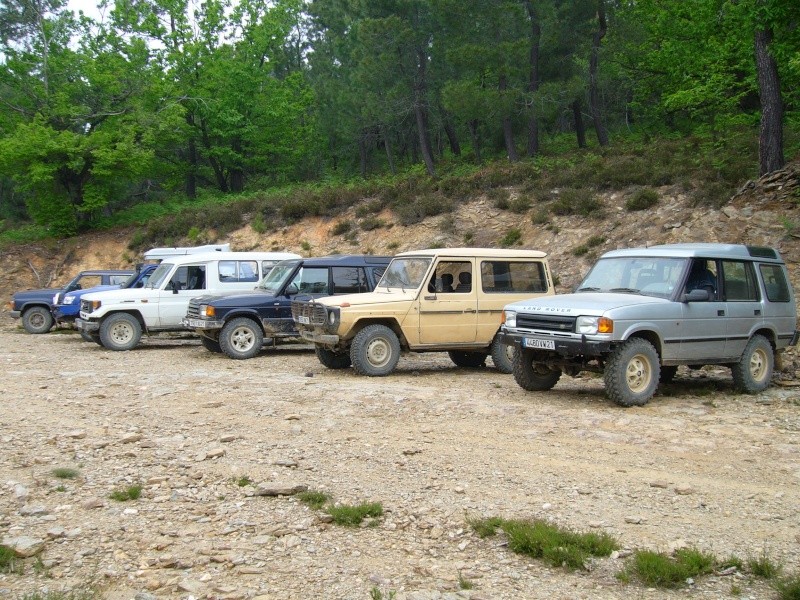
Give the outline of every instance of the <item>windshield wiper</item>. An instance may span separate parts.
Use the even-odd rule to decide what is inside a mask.
[[[622,287],[620,288],[613,288],[609,290],[610,292],[623,293],[639,293],[640,291],[639,289]]]
[[[586,287],[582,287],[576,290],[578,292],[591,292],[600,291],[600,287],[594,287],[588,286]]]

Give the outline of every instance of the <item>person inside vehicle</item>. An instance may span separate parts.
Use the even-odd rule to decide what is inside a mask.
[[[686,289],[686,293],[699,289],[703,289],[708,292],[710,298],[714,298],[716,289],[716,278],[707,266],[707,261],[701,259],[699,260],[694,260],[691,269],[687,282]]]

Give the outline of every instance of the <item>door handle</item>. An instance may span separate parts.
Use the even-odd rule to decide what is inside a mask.
[[[717,311],[717,315],[721,317],[724,317],[725,315],[725,310],[723,309],[721,309]]]
[[[475,309],[469,308],[464,310],[465,313],[475,313],[478,311]]]
[[[761,314],[761,310],[759,309],[755,309],[754,311],[754,315],[756,316],[760,316]]]
[[[436,300],[437,298],[436,294],[431,296],[424,296],[424,299],[427,300]]]

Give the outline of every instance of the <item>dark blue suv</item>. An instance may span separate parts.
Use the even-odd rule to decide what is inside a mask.
[[[53,305],[51,311],[56,322],[63,322],[72,323],[78,317],[80,310],[81,298],[84,294],[97,292],[111,289],[142,288],[158,264],[144,264],[138,266],[136,271],[121,283],[110,285],[98,285],[93,287],[58,293],[53,297]]]
[[[265,343],[273,346],[281,339],[299,337],[291,313],[291,303],[293,299],[367,292],[373,290],[391,259],[386,256],[356,255],[339,255],[334,256],[282,261],[277,264],[252,292],[227,295],[214,295],[202,296],[191,300],[183,325],[198,332],[205,348],[213,352],[222,352],[233,359],[248,359],[257,355]]]
[[[22,318],[22,325],[28,333],[41,334],[49,332],[56,322],[51,312],[56,294],[61,294],[99,285],[118,286],[129,278],[135,272],[131,270],[87,270],[79,272],[64,288],[52,288],[27,290],[16,292],[9,304],[11,318]]]

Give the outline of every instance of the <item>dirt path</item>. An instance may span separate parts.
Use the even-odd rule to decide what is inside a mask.
[[[7,324],[0,332],[3,396],[0,408],[1,459],[0,533],[5,540],[27,536],[44,541],[39,557],[27,559],[23,574],[0,574],[0,596],[18,597],[33,590],[79,589],[98,581],[106,598],[369,598],[372,587],[408,600],[444,598],[684,598],[687,591],[665,592],[619,583],[613,575],[625,565],[623,557],[599,560],[592,571],[570,574],[509,552],[499,537],[480,540],[465,523],[465,516],[542,517],[575,529],[607,531],[627,549],[667,550],[687,543],[723,556],[755,557],[764,551],[796,573],[800,560],[800,391],[775,386],[759,397],[734,395],[727,371],[684,372],[646,407],[623,410],[605,399],[599,379],[565,377],[551,393],[531,394],[491,368],[473,371],[454,368],[445,355],[406,355],[393,377],[372,379],[323,368],[306,348],[286,347],[245,362],[209,353],[193,340],[149,340],[135,352],[112,353],[66,332],[33,337]],[[255,497],[258,485],[306,485],[343,503],[380,502],[386,513],[376,527],[350,529],[330,524],[293,497]],[[693,597],[728,597],[734,584],[752,597],[771,597],[765,585],[742,579],[712,576],[696,582]],[[140,500],[115,503],[108,495],[133,484],[144,485]],[[52,474],[57,466],[78,469],[78,479],[59,479]],[[459,578],[472,584],[471,590],[459,590]],[[245,476],[255,485],[238,485]]]

